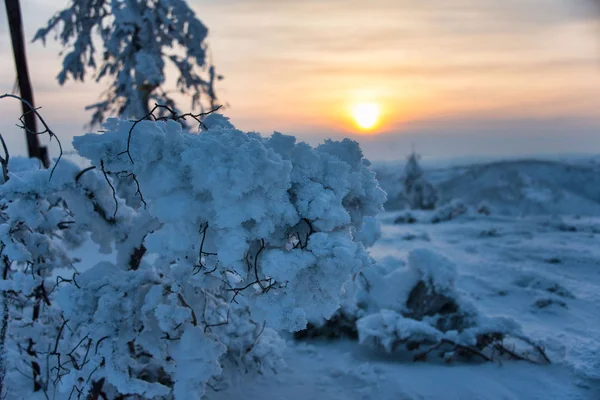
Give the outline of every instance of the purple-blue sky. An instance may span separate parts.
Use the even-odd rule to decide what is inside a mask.
[[[201,20],[209,27],[213,60],[225,78],[218,87],[221,98],[230,105],[225,112],[238,128],[270,134],[274,129],[313,142],[325,137],[351,136],[360,142],[371,159],[403,158],[413,145],[427,157],[514,156],[541,153],[600,153],[600,30],[589,0],[309,0],[189,0]],[[89,114],[82,107],[95,101],[104,85],[92,83],[69,83],[62,88],[54,80],[60,65],[57,44],[49,42],[45,48],[39,43],[27,45],[37,103],[48,120],[68,142],[73,135],[82,133]],[[27,38],[66,2],[62,0],[22,0]],[[359,102],[379,103],[384,113],[377,129],[370,135],[358,135],[348,110]],[[0,9],[0,92],[10,92],[14,83],[14,69],[4,7]],[[24,139],[14,124],[18,115],[18,106],[0,102],[0,129],[15,152],[24,152]]]

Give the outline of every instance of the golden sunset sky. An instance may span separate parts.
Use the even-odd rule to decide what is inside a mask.
[[[269,134],[275,130],[313,142],[329,137],[351,136],[363,144],[366,154],[373,159],[403,158],[414,143],[423,154],[435,157],[600,152],[600,34],[595,13],[586,0],[346,0],[221,0],[193,0],[189,2],[210,31],[209,41],[215,66],[226,78],[218,85],[218,93],[227,106],[225,113],[238,128]],[[92,83],[70,83],[61,88],[54,80],[60,66],[59,47],[50,41],[45,49],[40,43],[27,45],[37,103],[50,121],[68,137],[81,133],[89,115],[82,107],[95,101],[104,85]],[[64,0],[21,0],[29,40],[44,21],[65,4]],[[0,10],[0,92],[11,91],[14,81],[13,62],[4,9]],[[381,118],[374,130],[362,132],[353,119],[351,109],[359,103],[374,103],[381,108]],[[19,108],[0,104],[0,130],[11,134],[12,146],[23,146],[14,124]]]

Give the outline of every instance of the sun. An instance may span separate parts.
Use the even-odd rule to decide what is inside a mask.
[[[351,112],[352,116],[356,123],[360,128],[364,130],[368,130],[372,129],[376,126],[379,121],[381,114],[381,109],[379,105],[375,103],[359,103],[352,106]]]

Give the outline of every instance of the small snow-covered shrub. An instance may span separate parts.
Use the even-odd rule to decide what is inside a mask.
[[[568,307],[565,301],[557,297],[551,298],[553,297],[542,297],[544,298],[539,298],[534,302],[532,306],[536,309],[543,309],[550,308],[556,306],[561,307],[567,309]]]
[[[499,317],[489,317],[481,314],[473,304],[462,296],[455,287],[456,267],[450,260],[435,252],[425,249],[416,249],[409,253],[406,266],[399,260],[388,258],[381,263],[362,270],[354,279],[354,287],[349,291],[354,299],[354,304],[348,303],[327,323],[310,327],[301,337],[321,336],[336,337],[335,323],[339,324],[342,317],[344,331],[338,328],[337,332],[352,333],[345,336],[358,337],[359,343],[372,348],[409,355],[415,360],[425,360],[428,356],[437,355],[448,361],[459,359],[489,361],[502,356],[534,362],[548,362],[543,350],[523,335],[519,326],[515,321]],[[347,321],[354,321],[355,330],[347,328]],[[512,351],[512,345],[519,346],[517,351]]]
[[[461,201],[456,200],[444,206],[439,208],[431,218],[431,222],[435,224],[450,221],[467,214],[469,210],[467,206]]]
[[[476,213],[482,215],[488,216],[492,214],[492,210],[490,206],[487,203],[483,202],[481,203],[480,203],[476,210]]]
[[[429,242],[431,240],[430,236],[426,233],[425,232],[417,233],[411,233],[410,232],[403,234],[400,239],[407,241],[420,240]]]
[[[394,224],[413,224],[418,222],[417,218],[410,212],[405,212],[401,214],[394,220]]]
[[[501,317],[489,317],[480,313],[472,303],[462,297],[455,288],[456,268],[451,261],[439,254],[425,249],[417,249],[409,253],[407,266],[396,269],[384,275],[376,273],[366,274],[362,286],[356,293],[365,315],[357,320],[359,343],[391,352],[400,351],[413,355],[413,360],[425,360],[428,356],[435,355],[443,358],[448,362],[455,359],[472,359],[482,361],[489,361],[502,356],[538,363],[549,362],[543,350],[523,334],[520,327],[515,321]]]
[[[472,324],[473,307],[468,303],[460,299],[454,285],[456,277],[456,268],[454,264],[444,257],[437,253],[426,249],[416,249],[409,253],[406,266],[402,267],[394,266],[394,260],[390,258],[385,269],[370,268],[362,271],[364,278],[356,281],[359,288],[356,293],[357,303],[366,315],[386,309],[395,311],[410,319],[421,320],[426,319],[438,329],[443,331],[464,329]]]
[[[10,179],[0,186],[2,255],[10,258],[9,272],[2,282],[6,337],[3,357],[19,368],[2,375],[8,391],[28,399],[35,390],[60,397],[118,398],[124,396],[147,398],[202,399],[208,387],[217,387],[228,377],[242,371],[268,372],[280,367],[283,343],[276,330],[295,331],[306,327],[307,321],[331,317],[343,299],[343,285],[353,274],[373,263],[365,248],[379,236],[375,217],[386,198],[355,141],[328,141],[315,148],[278,133],[270,137],[238,131],[223,118],[213,117],[202,134],[187,133],[177,121],[140,121],[107,120],[104,134],[88,134],[74,139],[74,148],[92,164],[83,171],[63,160],[51,178],[48,170],[8,171]],[[97,263],[87,270],[66,274],[62,271],[72,265],[68,250],[83,244],[88,236],[106,253],[114,252],[114,260]],[[29,316],[38,304],[42,310],[37,319]]]

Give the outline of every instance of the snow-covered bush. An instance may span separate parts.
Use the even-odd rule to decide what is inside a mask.
[[[275,370],[281,365],[282,340],[276,330],[296,331],[305,327],[308,320],[327,318],[340,306],[344,284],[358,271],[373,263],[365,248],[378,238],[379,228],[375,217],[386,199],[356,142],[329,140],[315,148],[278,133],[267,138],[236,130],[224,116],[207,118],[201,134],[187,133],[174,115],[173,120],[141,121],[107,120],[104,134],[90,134],[74,138],[74,148],[92,164],[83,170],[64,160],[51,170],[41,170],[1,157],[4,181],[0,186],[0,250],[3,263],[0,386],[3,392],[22,398],[43,395],[58,398],[163,398],[186,399],[202,398],[208,388],[217,388],[240,371],[262,373]],[[78,271],[70,253],[90,239],[115,257]]]
[[[343,284],[357,271],[372,263],[363,243],[372,244],[379,231],[373,216],[380,211],[386,198],[356,143],[350,140],[326,142],[315,148],[278,133],[268,138],[239,131],[215,117],[201,134],[187,133],[177,121],[135,122],[111,119],[104,125],[105,133],[75,137],[74,148],[93,165],[82,171],[63,161],[49,180],[50,171],[14,172],[2,187],[2,199],[7,205],[4,233],[6,250],[23,268],[2,282],[5,296],[17,285],[29,301],[53,307],[33,329],[30,317],[18,332],[16,321],[7,327],[16,342],[33,334],[34,348],[26,343],[10,347],[25,350],[26,356],[13,359],[23,364],[37,362],[36,387],[28,388],[12,372],[8,383],[26,398],[32,390],[55,391],[66,398],[73,395],[117,397],[121,395],[183,399],[201,398],[209,387],[239,370],[263,372],[278,368],[282,344],[275,329],[294,331],[304,328],[308,320],[330,317],[339,305]],[[106,252],[115,251],[115,261],[103,261],[85,271],[58,280],[53,271],[72,263],[63,247],[81,245],[86,234]],[[125,176],[136,189],[125,192],[114,184]],[[57,279],[51,294],[35,296],[51,279]],[[58,247],[42,259],[36,255],[56,241]],[[28,238],[40,231],[40,240]],[[3,314],[15,319],[16,312]],[[118,196],[126,192],[128,202]]]
[[[404,195],[409,207],[413,209],[430,210],[435,208],[438,197],[435,189],[432,184],[427,181],[424,176],[424,173],[418,162],[419,156],[413,151],[408,158],[407,163],[405,167],[403,180],[404,190]]]

